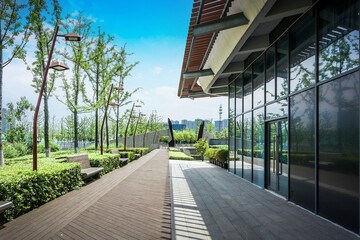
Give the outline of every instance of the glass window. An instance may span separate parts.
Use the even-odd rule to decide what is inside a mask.
[[[253,182],[259,186],[264,187],[264,148],[265,140],[264,142],[265,136],[264,113],[263,107],[259,109],[254,111],[253,118],[253,138],[254,136],[253,143]]]
[[[236,80],[236,115],[237,115],[241,114],[243,109],[242,110],[243,93],[242,89],[243,91],[242,83],[243,85],[242,75],[240,75]]]
[[[266,107],[266,119],[273,119],[286,116],[288,115],[288,107],[287,100],[285,99],[278,102],[276,102],[267,106]]]
[[[266,53],[266,102],[269,102],[275,100],[275,47],[271,47]]]
[[[254,62],[253,67],[253,98],[254,108],[256,107],[264,104],[264,55],[262,55]]]
[[[250,112],[244,115],[243,137],[244,139],[243,147],[244,146],[243,152],[244,156],[243,161],[243,172],[244,178],[248,180],[248,181],[252,181],[252,112]]]
[[[310,86],[315,83],[315,43],[315,19],[314,15],[312,11],[308,12],[295,26],[291,28],[290,33],[291,38],[290,41],[290,51],[291,56],[290,61],[290,88],[291,92],[294,92]]]
[[[355,232],[358,232],[359,222],[359,116],[359,71],[342,78],[320,86],[319,89],[319,214]]]
[[[242,146],[242,115],[236,118],[236,149],[237,147],[236,156],[236,174],[242,177],[242,172],[243,166],[242,160],[243,158],[242,153],[243,155]]]
[[[229,119],[229,146],[228,144],[229,150],[229,171],[233,172],[234,174],[235,166],[235,156],[236,158],[235,151],[235,126],[234,119]]]
[[[251,85],[252,75],[251,66],[250,69],[249,69],[245,71],[243,76],[244,82],[244,111],[247,111],[252,109],[252,89],[251,91],[252,86]]]
[[[235,81],[232,81],[234,82],[230,83],[229,88],[229,118],[231,118],[235,116]]]
[[[325,2],[326,6],[320,6],[319,17],[319,25],[320,29],[319,34],[319,80],[322,81],[336,76],[359,66],[359,17],[358,13],[359,9],[359,1],[353,0],[330,0]]]
[[[280,38],[278,42],[276,43],[277,47],[276,58],[276,67],[277,65],[276,73],[277,79],[276,77],[277,85],[277,97],[281,97],[287,95],[288,93],[288,88],[287,84],[288,76],[288,34],[285,34],[284,36]]]
[[[291,97],[290,104],[290,171],[291,169],[290,178],[290,200],[295,203],[313,212],[315,208],[315,89],[311,89]]]

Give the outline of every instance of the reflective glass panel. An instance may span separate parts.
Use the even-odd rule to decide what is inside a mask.
[[[290,61],[290,86],[291,92],[294,92],[310,86],[315,83],[315,28],[315,17],[312,11],[308,12],[296,25],[291,28],[290,33],[291,38],[290,41],[290,52],[291,56]]]
[[[269,102],[275,100],[275,47],[271,47],[266,53],[266,102]]]
[[[264,104],[264,55],[262,55],[254,62],[253,67],[253,92],[254,108],[256,107]]]
[[[229,171],[230,171],[234,173],[235,167],[235,156],[236,158],[235,149],[235,124],[234,119],[230,119],[229,122],[229,146],[228,144],[229,152]]]
[[[244,155],[243,164],[243,172],[244,178],[251,182],[252,178],[252,112],[250,112],[244,115],[243,136],[244,140],[243,145],[244,146],[243,151],[243,157]]]
[[[236,149],[237,147],[236,154],[236,174],[242,177],[242,173],[243,165],[242,161],[243,157],[242,144],[242,115],[236,118]]]
[[[287,84],[288,76],[288,36],[286,33],[284,36],[280,38],[278,42],[276,43],[277,47],[276,58],[276,62],[277,70],[276,68],[277,80],[277,97],[281,97],[287,95],[288,93],[288,88]]]
[[[246,70],[244,73],[243,78],[244,76],[244,111],[247,111],[252,109],[252,89],[251,91],[252,85],[251,81],[252,79],[252,72],[250,67],[250,70]]]
[[[281,117],[289,115],[288,114],[288,107],[287,100],[285,99],[283,100],[282,100],[266,106],[266,119],[273,119]]]
[[[359,224],[358,216],[359,208],[359,89],[359,71],[342,78],[320,86],[319,89],[319,214],[355,232],[358,232]]]
[[[359,1],[353,0],[331,0],[324,2],[323,6],[320,5],[319,18],[319,25],[320,29],[319,36],[319,80],[322,81],[336,76],[359,66]]]
[[[240,75],[236,80],[236,115],[237,115],[241,114],[243,109],[242,110],[243,93],[242,89],[243,91],[242,83],[243,85],[242,75]]]
[[[255,110],[253,116],[253,138],[254,136],[253,143],[253,182],[259,186],[264,187],[264,148],[265,140],[264,142],[265,136],[264,113],[263,107],[259,109]]]
[[[290,104],[290,159],[290,200],[295,203],[313,212],[315,208],[315,89],[311,89],[307,91],[291,97]]]
[[[234,82],[230,83],[229,88],[229,118],[231,118],[235,116],[235,81],[232,81]]]

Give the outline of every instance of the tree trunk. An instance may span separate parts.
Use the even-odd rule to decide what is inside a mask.
[[[78,125],[77,116],[78,114],[76,108],[74,111],[74,153],[78,153]]]
[[[44,96],[43,94],[44,102],[44,135],[45,147],[45,151],[46,157],[50,157],[49,134],[49,118],[48,105],[47,90],[47,86],[45,83],[44,92]]]
[[[116,148],[118,148],[118,142],[119,126],[119,106],[117,106],[116,121],[116,137],[115,135],[116,141]],[[118,101],[119,103],[119,98]]]
[[[98,150],[98,146],[99,138],[98,140],[99,135],[98,131],[98,107],[96,107],[95,118],[95,150]],[[99,67],[97,66],[96,83],[96,104],[98,103],[99,93]]]
[[[2,55],[3,51],[0,47],[0,165],[3,166],[4,164],[3,152],[2,137],[2,101],[2,94],[3,80],[2,82],[3,76],[3,69],[2,64],[3,60],[3,56]],[[0,37],[1,35],[1,20],[0,22]],[[0,46],[2,46],[2,42],[0,42]]]
[[[108,120],[108,116],[106,116],[106,139],[107,149],[109,149],[109,135]]]

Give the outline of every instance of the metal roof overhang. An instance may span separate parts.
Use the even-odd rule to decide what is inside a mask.
[[[189,29],[182,70],[179,85],[178,96],[182,98],[186,97],[193,98],[211,96],[227,96],[227,85],[234,75],[242,73],[245,66],[244,62],[253,52],[261,52],[268,48],[270,44],[269,35],[274,29],[284,18],[299,15],[307,11],[313,4],[313,0],[219,0],[194,0],[194,7]],[[211,25],[209,22],[219,21],[233,16],[238,16],[242,15],[246,18],[238,26],[220,29],[214,27],[214,32],[203,36],[193,37],[193,31],[201,26]],[[217,14],[211,12],[209,5],[216,6]],[[191,73],[197,73],[190,78],[184,78],[184,75]],[[209,27],[204,32],[208,33]],[[192,19],[196,16],[196,20]]]

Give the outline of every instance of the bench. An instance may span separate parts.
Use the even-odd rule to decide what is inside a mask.
[[[134,154],[136,160],[137,159],[141,157],[141,154]]]
[[[13,204],[12,202],[8,201],[0,201],[0,213],[1,213],[10,208]]]
[[[76,162],[80,163],[81,167],[81,174],[83,179],[89,178],[94,176],[103,171],[103,168],[101,167],[92,167],[91,168],[89,159],[88,154],[80,154],[82,155],[67,156],[68,160],[71,164],[71,162]]]
[[[127,164],[129,159],[127,158],[119,158],[119,165],[122,166]],[[111,153],[114,154],[119,154],[119,151],[117,150],[111,150]]]

